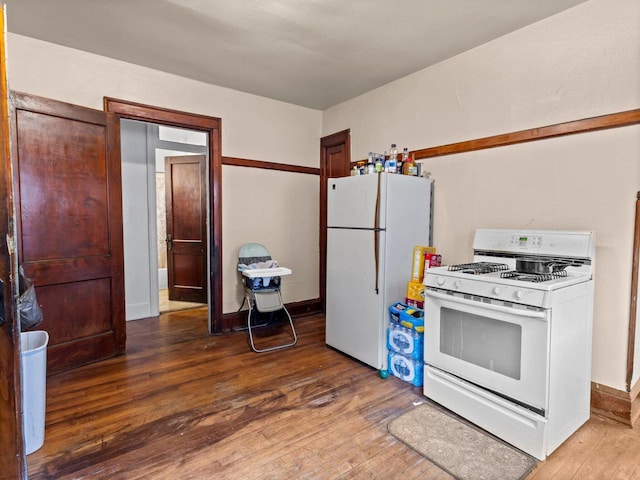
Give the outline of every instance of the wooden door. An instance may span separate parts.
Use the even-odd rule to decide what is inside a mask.
[[[125,320],[119,122],[116,115],[25,94],[12,93],[13,151],[12,159],[14,172],[19,260],[24,267],[27,276],[33,279],[45,319],[38,328],[48,331],[50,339],[48,351],[48,375],[111,356],[125,352]]]
[[[327,218],[327,183],[329,178],[341,177],[350,175],[351,162],[350,153],[350,131],[346,130],[321,138],[320,167],[320,224],[319,228],[320,236],[320,246],[319,285],[320,295],[323,311],[326,311],[325,305],[326,287],[326,274]]]
[[[206,157],[202,155],[165,157],[166,220],[167,238],[167,260],[169,300],[207,303],[207,232]]]
[[[0,5],[0,134],[2,140],[0,144],[0,243],[0,479],[10,480],[26,478],[26,463],[21,416],[21,360],[19,344],[19,326],[15,313],[16,305],[15,300],[16,286],[12,280],[16,278],[15,271],[15,258],[14,232],[12,219],[13,213],[11,170],[9,143],[8,113],[5,65],[5,24],[4,7]]]

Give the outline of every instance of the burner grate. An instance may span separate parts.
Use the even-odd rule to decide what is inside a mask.
[[[558,271],[544,274],[526,273],[515,271],[510,271],[502,272],[500,276],[504,278],[512,279],[520,281],[527,281],[536,283],[543,282],[551,280],[568,276],[567,270]]]
[[[508,270],[509,268],[507,264],[498,263],[490,262],[476,262],[472,263],[460,264],[454,265],[450,265],[448,268],[449,271],[458,271],[464,273],[478,275]]]

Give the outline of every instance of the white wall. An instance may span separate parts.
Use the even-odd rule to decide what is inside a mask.
[[[11,89],[102,110],[104,96],[222,118],[222,155],[312,167],[319,167],[319,140],[321,136],[322,112],[199,82],[127,63],[13,34],[8,34],[8,83]],[[239,246],[247,241],[263,241],[277,259],[295,272],[288,280],[293,286],[283,285],[283,297],[286,302],[306,300],[318,297],[318,209],[319,185],[318,176],[275,172],[266,175],[263,170],[223,166],[222,179],[223,215],[223,309],[225,313],[235,311],[241,303],[235,266]],[[261,183],[264,179],[270,181],[272,186],[285,192],[275,206],[264,202],[264,192],[256,202],[256,195],[246,191],[247,186]],[[274,223],[282,227],[276,235],[273,230]],[[259,218],[272,218],[272,223],[265,223]]]
[[[149,210],[150,200],[148,193],[149,176],[154,174],[148,163],[147,129],[145,124],[140,122],[124,120],[121,130],[122,159],[122,173],[123,225],[126,319],[131,320],[158,315],[157,294],[153,295],[153,290],[156,285],[151,278],[152,273],[149,253],[150,235],[155,229],[150,230],[150,214]],[[156,299],[155,309],[152,297]]]
[[[249,176],[245,167],[223,166],[223,177],[225,181],[242,188],[225,188],[222,195],[223,217],[223,239],[227,239],[225,233],[232,228],[237,241],[231,244],[225,240],[223,248],[223,275],[226,279],[237,278],[235,285],[235,297],[230,297],[229,292],[225,292],[225,308],[238,307],[232,300],[242,301],[242,288],[237,270],[239,247],[246,243],[263,243],[279,265],[293,269],[293,274],[282,277],[281,291],[285,302],[318,298],[319,234],[319,204],[318,177],[314,175],[278,172],[262,169]]]
[[[352,159],[365,158],[368,151],[384,151],[392,142],[412,150],[640,108],[640,3],[636,0],[592,0],[439,64],[416,73],[323,112],[323,135],[351,128]],[[635,193],[640,189],[640,126],[610,130],[426,160],[425,166],[435,179],[434,242],[448,264],[470,258],[473,233],[477,227],[585,229],[597,232],[597,267],[592,372],[592,380],[624,391],[625,385]],[[500,182],[497,188],[490,185],[494,181]]]

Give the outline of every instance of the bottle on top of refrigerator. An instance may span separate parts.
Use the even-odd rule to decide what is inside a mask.
[[[391,144],[391,148],[389,152],[388,164],[388,168],[386,170],[387,172],[392,173],[397,173],[397,160],[398,154],[396,144]]]
[[[398,173],[403,174],[405,173],[405,168],[406,168],[408,164],[409,158],[408,148],[404,147],[402,154],[402,156],[398,163]]]
[[[375,173],[380,173],[383,171],[384,167],[384,156],[378,154],[376,155],[375,166]]]
[[[417,176],[418,172],[417,171],[417,166],[412,158],[409,158],[409,161],[407,169],[407,174],[411,176]]]
[[[374,152],[369,152],[368,157],[368,159],[366,167],[366,172],[367,174],[371,174],[375,172],[374,156]]]

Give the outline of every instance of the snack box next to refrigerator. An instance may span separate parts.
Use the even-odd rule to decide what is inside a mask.
[[[415,246],[413,253],[412,274],[411,279],[413,282],[417,282],[422,283],[424,275],[425,259],[425,254],[435,254],[436,252],[435,247],[427,246]]]

